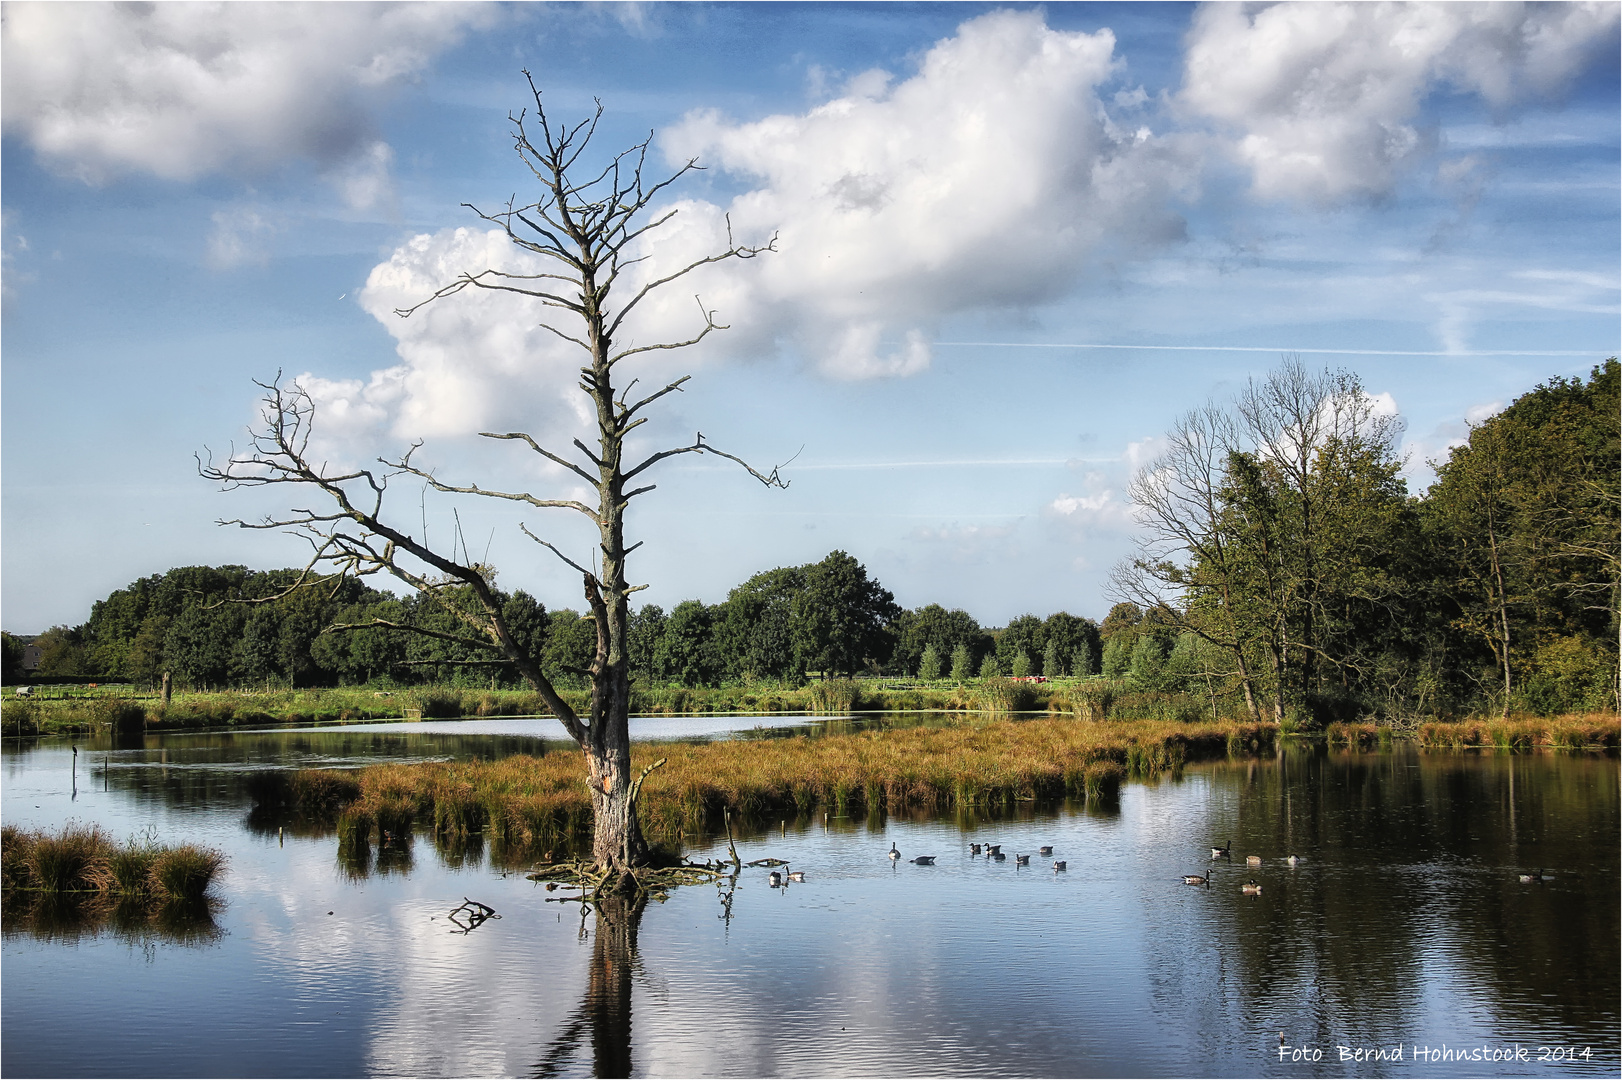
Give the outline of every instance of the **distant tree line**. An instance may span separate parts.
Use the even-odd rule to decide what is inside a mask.
[[[512,671],[466,645],[370,625],[378,620],[455,634],[460,628],[454,615],[422,593],[405,599],[336,577],[288,593],[298,570],[255,571],[229,566],[179,568],[135,582],[94,604],[89,622],[77,627],[54,627],[34,639],[43,651],[40,675],[87,675],[156,683],[167,670],[183,685],[200,688],[436,683],[516,686]],[[688,599],[668,612],[649,604],[632,615],[630,643],[635,678],[645,686],[708,686],[770,682],[795,685],[811,677],[876,673],[965,680],[983,674],[1090,674],[1096,672],[1101,646],[1096,623],[1061,612],[1044,620],[1025,614],[1002,629],[984,629],[969,613],[932,604],[909,612],[852,555],[836,550],[817,563],[760,572],[733,589],[721,604]],[[498,591],[509,626],[524,648],[538,650],[548,676],[564,687],[581,687],[596,644],[594,623],[572,608],[550,611],[524,591]]]
[[[1109,676],[1137,690],[1200,695],[1216,710],[1305,723],[1364,716],[1402,717],[1473,712],[1617,710],[1621,529],[1618,362],[1610,360],[1584,378],[1552,379],[1478,426],[1437,465],[1437,479],[1421,497],[1407,494],[1396,418],[1379,410],[1354,376],[1288,364],[1229,403],[1208,405],[1183,417],[1167,436],[1167,451],[1134,479],[1132,494],[1144,532],[1137,556],[1116,568],[1111,587],[1116,602],[1102,624],[1068,614],[1022,615],[1000,628],[982,627],[968,612],[932,604],[905,611],[856,558],[838,550],[816,563],[756,573],[716,605],[694,600],[634,612],[628,636],[635,680],[647,687],[801,682],[812,677],[869,673],[961,681],[982,676]],[[339,578],[287,593],[298,572],[226,567],[184,567],[135,582],[94,605],[89,622],[40,634],[41,673],[156,681],[165,670],[190,687],[443,683],[512,685],[509,668],[464,645],[375,626],[335,631],[330,627],[382,621],[456,633],[456,616],[420,593],[404,599]],[[572,609],[550,611],[524,591],[498,591],[511,630],[559,686],[581,688],[595,645],[594,623]],[[5,664],[13,672],[22,646],[7,634]]]
[[[1619,364],[1612,358],[1584,378],[1552,379],[1477,426],[1437,467],[1437,478],[1422,497],[1411,497],[1400,474],[1399,425],[1345,372],[1315,373],[1292,361],[1227,404],[1212,403],[1183,417],[1167,436],[1167,450],[1136,477],[1131,493],[1144,529],[1138,555],[1117,567],[1111,588],[1119,602],[1105,622],[1104,674],[1127,674],[1146,687],[1219,693],[1255,717],[1316,722],[1372,715],[1397,717],[1481,711],[1550,713],[1617,709],[1619,570]]]

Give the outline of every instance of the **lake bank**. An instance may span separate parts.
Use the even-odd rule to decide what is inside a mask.
[[[7,737],[89,734],[99,731],[209,731],[253,728],[369,724],[394,721],[548,717],[539,695],[523,690],[477,690],[437,687],[393,691],[348,687],[258,691],[246,690],[176,694],[167,708],[155,697],[78,690],[75,697],[36,699],[7,696],[0,703],[0,735]],[[1184,695],[1133,690],[1128,680],[1093,677],[1034,683],[1003,679],[949,682],[830,680],[796,688],[752,687],[632,689],[632,716],[655,717],[727,715],[804,716],[922,712],[997,715],[1032,712],[1097,721],[1168,721],[1189,724],[1212,720],[1210,706]],[[1321,734],[1332,743],[1369,747],[1409,738],[1436,749],[1487,746],[1506,748],[1618,749],[1618,719],[1605,713],[1545,717],[1436,719],[1401,725],[1368,722],[1330,723]],[[585,691],[562,691],[565,700],[582,711],[589,705]],[[1283,735],[1318,735],[1285,725]],[[1245,718],[1228,716],[1217,721],[1243,723]]]

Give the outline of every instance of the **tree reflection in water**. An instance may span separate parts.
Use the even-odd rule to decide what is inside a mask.
[[[637,950],[637,935],[645,904],[645,897],[630,898],[605,896],[591,902],[595,917],[593,949],[585,998],[550,1044],[531,1074],[537,1077],[564,1076],[589,1037],[594,1076],[603,1078],[630,1077],[632,1066],[631,1029],[632,977],[640,968]],[[586,933],[582,911],[582,934]]]

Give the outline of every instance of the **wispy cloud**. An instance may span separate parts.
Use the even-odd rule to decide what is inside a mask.
[[[1320,355],[1445,357],[1469,356],[1482,357],[1507,356],[1520,357],[1586,357],[1615,346],[1605,345],[1586,350],[1396,350],[1304,347],[1284,345],[1262,346],[1212,345],[1163,345],[1153,344],[1022,342],[959,341],[943,341],[934,343],[940,347],[978,347],[1093,350],[1120,350],[1162,352],[1221,352]]]

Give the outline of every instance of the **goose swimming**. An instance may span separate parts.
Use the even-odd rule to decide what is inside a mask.
[[[893,842],[888,856],[892,861],[900,859],[900,854]]]
[[[920,856],[908,861],[921,866],[933,865],[936,860],[936,856]]]
[[[792,871],[788,873],[788,880],[792,882],[805,882],[805,876],[804,872],[798,871]]]
[[[1210,883],[1210,875],[1208,870],[1204,876],[1196,875],[1184,875],[1182,878],[1183,883],[1187,885],[1204,885],[1208,886]]]
[[[1248,866],[1255,867],[1262,865],[1262,858],[1257,855],[1248,855],[1246,861]]]
[[[1252,880],[1242,885],[1242,893],[1252,895],[1260,895],[1263,887],[1252,879]]]
[[[1031,856],[1028,854],[1016,854],[1016,865],[1029,865]]]
[[[1066,871],[1067,867],[1066,861],[1062,860],[1054,861],[1053,868],[1054,872],[1061,872]]]
[[[1231,845],[1231,841],[1226,841],[1223,846],[1213,846],[1210,850],[1212,859],[1223,858],[1230,858]]]

